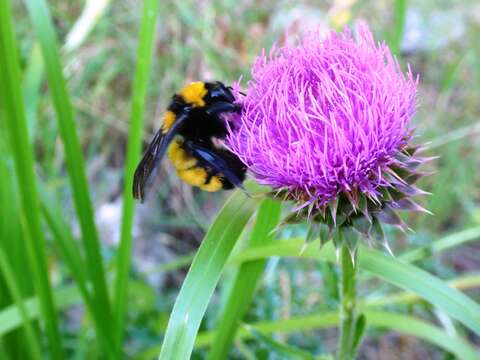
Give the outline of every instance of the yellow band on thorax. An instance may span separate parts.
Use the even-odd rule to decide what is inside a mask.
[[[204,96],[206,95],[208,91],[205,87],[205,82],[193,82],[185,87],[180,91],[181,98],[182,97],[186,103],[201,107],[201,106],[205,106]]]

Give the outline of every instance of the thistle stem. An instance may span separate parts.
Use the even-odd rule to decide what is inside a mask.
[[[343,244],[341,251],[341,264],[342,268],[341,283],[341,288],[340,327],[340,333],[338,347],[338,360],[349,360],[354,359],[355,353],[355,325],[357,316],[356,311],[356,273],[357,263],[356,259],[357,255],[357,250],[355,250],[351,253],[346,244]]]

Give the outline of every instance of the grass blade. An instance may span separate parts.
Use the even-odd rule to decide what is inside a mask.
[[[128,286],[128,276],[131,264],[132,231],[134,212],[134,200],[132,196],[133,176],[136,166],[139,161],[142,141],[145,96],[147,91],[148,81],[150,77],[151,63],[154,45],[155,26],[160,2],[156,0],[145,0],[141,23],[137,53],[137,60],[133,88],[131,108],[131,115],[127,148],[126,163],[124,173],[123,203],[120,242],[117,261],[117,270],[115,286],[114,336],[116,343],[121,344],[124,327]]]
[[[47,225],[51,232],[55,244],[64,258],[72,275],[75,280],[75,284],[79,287],[80,291],[85,294],[86,300],[92,300],[90,293],[87,289],[88,279],[82,254],[75,239],[68,226],[60,217],[61,213],[59,209],[55,207],[55,205],[45,194],[41,194],[41,207],[42,213]]]
[[[239,269],[233,282],[226,305],[219,318],[219,323],[217,327],[216,338],[208,355],[210,360],[227,358],[229,350],[233,342],[234,337],[241,320],[248,309],[251,303],[256,286],[263,272],[266,260],[262,260],[264,259],[241,264]],[[273,235],[269,235],[278,224],[280,218],[281,208],[281,203],[267,198],[262,203],[259,208],[256,218],[255,224],[249,239],[249,248],[254,248],[261,245],[266,242],[271,241]]]
[[[178,360],[189,359],[194,345],[195,338],[205,311],[219,279],[225,264],[236,241],[255,209],[257,203],[237,190],[229,199],[217,216],[202,242],[195,257],[180,291],[171,314],[159,358],[161,360],[174,359]]]
[[[52,356],[55,360],[63,358],[63,354],[55,307],[48,276],[48,270],[44,245],[45,239],[41,228],[39,203],[35,179],[33,150],[30,144],[21,87],[21,79],[18,58],[18,49],[14,35],[12,22],[10,1],[2,0],[0,4],[0,72],[1,94],[0,98],[4,109],[3,113],[8,130],[10,143],[15,165],[16,176],[20,193],[23,220],[25,225],[26,243],[35,287],[39,297]]]
[[[2,247],[0,245],[0,270],[6,282],[12,296],[19,311],[25,330],[27,347],[33,359],[41,359],[42,357],[39,343],[38,343],[36,335],[24,305],[21,292],[16,283],[14,272],[9,263],[8,258]]]
[[[393,54],[399,55],[399,51],[401,50],[401,44],[403,37],[405,25],[406,14],[408,6],[408,0],[394,0],[394,11],[393,28],[392,32],[389,37],[390,41],[389,42],[390,48]]]
[[[108,327],[109,318],[100,309],[95,306],[95,303],[88,288],[88,280],[86,272],[83,265],[84,261],[77,245],[75,239],[68,226],[61,218],[59,209],[55,208],[54,204],[47,199],[44,195],[42,201],[42,211],[48,226],[52,233],[54,241],[62,254],[65,261],[69,268],[85,304],[93,318],[98,337],[105,353],[111,359],[118,358],[114,352],[115,346]]]
[[[93,211],[86,177],[83,157],[79,140],[76,133],[73,110],[63,74],[63,69],[60,61],[56,36],[53,27],[49,10],[44,0],[24,0],[42,50],[49,87],[52,96],[60,131],[64,146],[69,177],[72,189],[75,206],[81,229],[87,260],[87,269],[95,291],[95,301],[100,309],[108,317],[111,313],[102,260],[98,235],[96,229],[93,216]]]
[[[43,79],[43,61],[41,57],[41,50],[37,42],[32,47],[28,62],[23,75],[23,94],[30,141],[32,141],[36,122],[37,109],[40,98],[42,81]]]
[[[81,14],[66,37],[64,48],[65,51],[72,51],[78,48],[95,26],[98,21],[108,8],[110,0],[87,0]]]
[[[0,243],[3,253],[8,254],[8,264],[14,277],[14,284],[10,286],[6,274],[2,275],[0,270],[0,308],[4,308],[17,303],[12,286],[15,286],[18,291],[20,298],[34,294],[34,284],[32,278],[24,276],[25,266],[29,266],[28,261],[29,257],[27,252],[24,233],[21,225],[20,214],[21,212],[19,195],[12,158],[7,141],[7,131],[4,121],[0,117],[0,204],[5,205],[0,207]],[[9,334],[1,340],[1,352],[4,356],[12,358],[28,358],[32,355],[29,349],[23,345],[27,335],[26,330],[22,328],[15,331]],[[40,333],[35,328],[37,337]],[[0,105],[0,116],[2,109]]]

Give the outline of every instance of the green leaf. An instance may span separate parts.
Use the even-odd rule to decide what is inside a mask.
[[[466,360],[470,360],[478,359],[479,354],[474,348],[463,339],[454,335],[450,335],[442,329],[410,316],[402,315],[379,311],[370,311],[365,312],[369,326],[388,329],[415,336],[436,345],[441,348],[456,355],[459,359]]]
[[[476,240],[480,238],[480,226],[476,226],[462,231],[456,232],[452,234],[440,239],[433,242],[428,245],[408,251],[400,255],[399,258],[403,261],[410,262],[414,262],[419,260],[430,254],[439,252],[464,244],[464,243]]]
[[[383,298],[377,299],[373,299],[360,305],[360,312],[366,309],[370,311],[376,311],[375,307],[382,305],[387,305],[414,301],[419,299],[419,295],[404,292],[390,296],[383,302]],[[476,287],[480,284],[480,275],[465,276],[453,279],[449,283],[449,285],[464,289]],[[288,326],[282,327],[283,322],[265,323],[272,324],[269,333],[275,332],[275,328],[279,332],[284,332],[295,331],[296,328],[302,329],[302,322],[306,318],[293,318],[291,323],[285,323],[291,326],[291,330]],[[335,313],[326,313],[326,315],[319,314],[319,318],[315,315],[308,316],[307,321],[312,319],[314,324],[318,319],[318,326],[322,328],[332,326],[336,326],[338,318],[330,316]],[[212,344],[216,332],[209,332],[199,334],[196,342],[196,346],[203,347]],[[155,347],[145,350],[139,357],[139,359],[150,359],[158,353],[160,347]],[[316,327],[308,322],[305,325],[307,330]],[[245,331],[240,329],[240,337],[244,337]],[[263,322],[256,324],[263,324]]]
[[[379,296],[370,297],[370,296],[365,299],[365,303],[372,307],[376,307],[389,305],[401,303],[411,303],[419,300],[421,298],[417,294],[409,292],[398,292],[400,293],[388,294],[382,294],[379,298]],[[466,289],[475,288],[480,286],[480,274],[470,274],[452,279],[447,282],[448,286],[461,290]]]
[[[257,331],[251,326],[245,326],[246,330],[250,332],[254,338],[255,338],[268,349],[270,354],[273,353],[277,355],[282,359],[301,360],[313,360],[316,358],[307,352],[301,350],[276,341],[270,337],[261,333]],[[215,344],[215,341],[212,343]]]
[[[63,70],[59,56],[57,41],[48,7],[45,0],[25,0],[28,12],[41,47],[49,86],[65,151],[68,172],[77,214],[79,221],[86,254],[87,263],[86,268],[94,288],[96,306],[109,317],[111,313],[102,260],[99,241],[93,217],[93,211],[86,177],[83,157],[79,140],[77,136],[73,110],[63,74]]]
[[[476,350],[462,338],[454,335],[452,336],[442,329],[410,316],[380,311],[364,310],[364,314],[370,327],[377,327],[396,331],[420,338],[456,355],[459,359],[466,360],[471,360],[478,359],[478,354]],[[287,320],[272,322],[260,322],[249,324],[250,327],[265,335],[276,333],[286,333],[333,327],[337,325],[339,320],[339,315],[335,312],[325,312],[299,317],[294,317]],[[199,334],[196,345],[200,347],[211,345],[215,334],[211,332]],[[244,339],[253,337],[252,333],[242,328],[238,333],[238,337]]]
[[[370,272],[370,273],[404,289],[412,292],[431,303],[475,332],[480,335],[480,306],[470,298],[459,291],[450,287],[443,281],[419,268],[401,261],[375,250],[370,250],[360,245],[359,258],[359,267]],[[335,262],[334,250],[331,244],[324,246],[320,252],[318,248],[318,243],[313,243],[305,248],[303,239],[292,239],[261,247],[253,250],[248,249],[232,260],[238,262],[264,258],[272,256],[280,256],[310,258]]]
[[[214,344],[208,355],[208,359],[224,359],[228,357],[228,353],[241,320],[248,309],[251,303],[256,286],[263,272],[265,264],[265,260],[258,260],[241,264],[233,282],[226,305],[221,314],[217,328],[216,337]],[[249,239],[248,247],[252,249],[272,240],[272,231],[277,226],[280,219],[281,207],[281,203],[267,198],[262,203],[259,208],[256,218],[255,224]]]
[[[132,94],[131,113],[124,178],[122,219],[119,248],[117,262],[117,271],[115,285],[114,337],[117,344],[121,344],[124,330],[124,322],[127,300],[128,280],[131,264],[132,240],[132,231],[134,212],[134,200],[132,195],[133,177],[136,166],[140,159],[144,119],[144,106],[151,66],[151,62],[154,46],[155,28],[160,1],[156,0],[148,0],[144,2],[143,15],[141,21],[136,67]]]
[[[362,248],[360,255],[360,267],[385,280],[402,288],[417,294],[422,298],[426,300],[457,320],[477,334],[480,334],[480,305],[475,302],[470,298],[459,291],[448,286],[445,282],[417,267],[402,262],[398,260],[375,251]]]
[[[356,319],[355,326],[354,334],[353,335],[352,348],[351,352],[355,356],[357,349],[361,343],[361,341],[366,330],[366,318],[364,314],[360,314]]]
[[[233,247],[256,207],[256,202],[237,190],[226,203],[213,223],[202,242],[195,257],[180,291],[170,317],[159,359],[172,359],[181,360],[190,358],[197,332],[210,299]]]
[[[41,226],[41,218],[34,167],[33,149],[30,143],[22,94],[20,86],[21,82],[18,55],[18,49],[13,28],[10,1],[0,1],[0,101],[2,121],[6,122],[10,145],[14,161],[22,208],[21,217],[24,226],[27,252],[31,266],[33,281],[40,300],[47,335],[53,359],[63,359],[63,353],[56,312],[48,276],[48,270],[45,249],[45,239]]]
[[[0,337],[15,329],[22,324],[22,318],[18,305],[14,304],[5,308],[0,311]],[[56,289],[53,294],[56,302],[59,309],[64,309],[72,305],[80,303],[81,297],[75,285],[62,288]],[[23,301],[26,313],[29,319],[33,320],[40,316],[40,311],[39,302],[37,297],[31,297]]]
[[[192,254],[188,254],[176,257],[174,260],[164,263],[158,265],[141,273],[143,277],[154,273],[174,271],[186,266],[190,265],[195,255],[193,252]]]
[[[293,317],[287,320],[274,322],[266,321],[261,321],[247,325],[264,334],[281,333],[286,333],[296,331],[307,330],[317,328],[326,328],[336,326],[338,325],[339,317],[337,312],[324,312],[302,317]],[[210,346],[215,338],[215,331],[210,331],[199,334],[195,344],[198,347],[203,347]],[[237,337],[242,338],[251,338],[253,335],[244,328],[240,328],[237,333]]]

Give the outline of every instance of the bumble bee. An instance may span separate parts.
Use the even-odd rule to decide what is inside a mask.
[[[246,167],[236,155],[219,145],[217,140],[223,140],[227,135],[226,120],[220,117],[222,113],[240,112],[240,108],[236,103],[230,88],[219,82],[193,82],[182,89],[179,94],[175,94],[163,117],[163,123],[160,129],[156,132],[134,174],[133,189],[133,196],[143,201],[146,187],[151,183],[156,167],[166,153],[176,170],[177,174],[184,182],[210,192],[237,187],[243,188],[242,183],[245,178]]]

